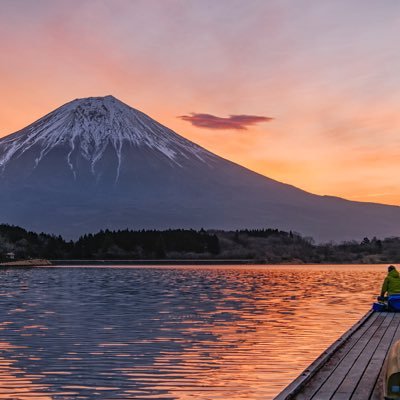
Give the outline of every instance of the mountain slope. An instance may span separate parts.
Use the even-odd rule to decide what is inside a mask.
[[[400,208],[369,203],[352,202],[332,197],[317,196],[260,175],[220,157],[189,141],[140,112],[130,107],[111,96],[79,99],[66,104],[18,132],[0,139],[0,221],[22,225],[30,229],[57,233],[72,236],[105,228],[213,228],[228,229],[262,227],[275,227],[287,230],[291,229],[320,240],[340,240],[376,236],[400,235]]]

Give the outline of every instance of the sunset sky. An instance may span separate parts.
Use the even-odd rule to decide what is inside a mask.
[[[111,94],[215,153],[267,176],[318,194],[329,194],[356,200],[400,204],[400,1],[393,0],[130,0],[0,0],[0,137],[22,128],[57,107],[75,98]]]

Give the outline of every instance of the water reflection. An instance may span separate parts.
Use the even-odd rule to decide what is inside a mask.
[[[378,290],[385,271],[384,267],[369,266],[305,267],[300,266],[253,267],[86,268],[1,269],[0,306],[0,355],[1,399],[92,399],[96,398],[179,399],[270,399],[312,361],[315,357],[365,313]]]
[[[25,347],[21,346],[14,346],[7,342],[0,341],[0,378],[1,382],[0,395],[0,399],[18,399],[22,400],[31,399],[34,395],[37,399],[38,394],[42,400],[51,400],[50,396],[46,394],[47,386],[42,384],[38,383],[43,376],[30,374],[26,371],[16,367],[16,363],[12,359],[8,359],[8,356],[13,357],[11,356]],[[9,323],[5,322],[1,324],[0,331]]]

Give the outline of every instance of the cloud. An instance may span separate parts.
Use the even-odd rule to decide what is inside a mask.
[[[184,115],[177,117],[183,120],[189,122],[193,125],[198,127],[212,129],[225,129],[246,130],[248,126],[254,125],[258,123],[271,121],[274,118],[262,116],[248,115],[230,115],[228,118],[218,117],[210,114],[192,113],[189,115]]]

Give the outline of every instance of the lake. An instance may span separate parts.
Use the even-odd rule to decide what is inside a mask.
[[[11,268],[1,269],[0,302],[0,399],[171,399],[232,399],[272,399],[325,349],[369,310],[386,273],[386,266],[357,265],[345,266],[291,266],[75,267]]]

